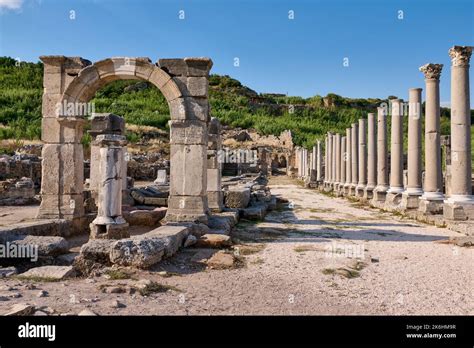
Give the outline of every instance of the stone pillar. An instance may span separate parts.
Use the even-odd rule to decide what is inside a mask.
[[[98,200],[97,204],[98,208],[97,216],[90,225],[91,232],[90,237],[94,239],[115,239],[126,238],[130,236],[127,223],[122,216],[122,181],[123,147],[126,143],[126,139],[124,136],[115,134],[102,134],[97,136],[94,145],[99,146]]]
[[[349,192],[349,188],[351,184],[351,174],[352,170],[351,157],[351,148],[352,144],[351,139],[351,128],[347,128],[346,131],[346,154],[344,158],[346,171],[345,181],[344,188],[344,194],[348,194]]]
[[[42,134],[41,139],[44,144],[42,150],[42,166],[41,203],[37,217],[51,219],[84,220],[83,188],[84,182],[83,146],[81,142],[83,134],[83,127],[86,121],[85,114],[69,114],[69,107],[76,110],[76,105],[65,105],[61,102],[63,93],[80,70],[92,63],[79,57],[51,56],[40,57],[44,65],[42,107]]]
[[[425,115],[425,167],[424,192],[419,203],[419,210],[424,213],[429,214],[433,214],[442,213],[442,204],[444,199],[443,188],[441,158],[440,125],[440,102],[439,81],[443,64],[427,64],[419,68],[425,76],[426,90]]]
[[[391,118],[392,122],[391,126],[391,155],[390,178],[390,188],[387,193],[387,203],[394,205],[399,205],[401,198],[401,194],[404,190],[403,183],[403,101],[400,99],[391,99],[391,112],[392,110]]]
[[[335,135],[335,182],[334,189],[337,190],[339,186],[340,182],[341,172],[341,136],[338,132]]]
[[[336,134],[333,134],[332,137],[332,187],[334,190],[336,183],[337,179],[337,175],[336,171],[337,167],[337,147]]]
[[[346,180],[346,159],[345,161],[346,153],[346,140],[347,140],[346,136],[342,136],[341,139],[340,161],[340,179],[339,190],[342,194],[343,192],[343,188],[345,184]]]
[[[408,172],[407,189],[402,195],[402,209],[418,209],[419,205],[419,199],[423,193],[422,187],[421,142],[422,116],[422,102],[421,98],[422,88],[413,88],[409,90],[409,104],[408,127]]]
[[[207,163],[207,195],[209,210],[217,212],[221,212],[223,209],[223,193],[221,185],[222,168],[222,164],[220,160],[220,154],[222,150],[221,135],[221,125],[218,119],[214,117],[212,117],[208,127],[208,140]]]
[[[472,194],[471,135],[471,121],[469,89],[469,63],[473,47],[471,46],[454,46],[449,51],[452,65],[451,68],[451,194],[445,202],[444,211],[444,217],[448,219],[459,220],[474,219],[474,198]]]
[[[358,166],[359,162],[358,155],[358,142],[359,144],[358,135],[358,126],[357,122],[352,124],[351,135],[351,179],[352,179],[350,188],[349,189],[349,195],[356,195],[356,188],[359,180],[358,175],[358,170],[359,170]]]
[[[316,152],[316,180],[319,184],[321,182],[322,176],[322,160],[321,141],[319,140],[317,141]]]
[[[328,169],[328,188],[330,188],[333,181],[332,161],[333,151],[333,140],[332,133],[329,132],[328,135],[328,155],[327,159]]]
[[[326,185],[328,181],[328,137],[326,134],[325,141],[325,145],[324,152],[325,150],[324,159],[324,184]]]
[[[377,155],[376,151],[377,147],[376,128],[376,119],[374,113],[368,113],[368,117],[367,121],[368,125],[367,150],[367,185],[365,189],[364,196],[364,200],[369,200],[373,198],[373,191],[377,184]]]
[[[367,142],[366,123],[367,123],[366,119],[359,119],[359,144],[358,151],[359,151],[358,155],[359,159],[358,172],[358,184],[356,188],[356,195],[361,198],[364,196],[364,192],[367,184]]]
[[[387,136],[387,115],[386,108],[378,107],[377,110],[377,185],[373,192],[373,203],[381,202],[385,202],[386,198],[386,194],[389,188],[388,183],[388,162],[387,157],[388,153]]]

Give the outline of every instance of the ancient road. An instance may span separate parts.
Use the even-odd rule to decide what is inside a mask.
[[[103,275],[92,279],[73,279],[57,283],[36,283],[36,289],[28,289],[28,283],[17,280],[2,281],[0,296],[17,293],[23,296],[0,302],[2,312],[15,303],[32,303],[38,306],[46,306],[45,311],[76,314],[85,309],[89,309],[101,315],[112,314],[307,314],[474,314],[471,294],[473,287],[473,248],[458,247],[445,242],[449,237],[457,234],[448,230],[421,224],[386,213],[361,208],[358,203],[339,198],[332,198],[302,187],[286,177],[271,179],[270,185],[273,195],[288,199],[290,208],[282,207],[268,215],[263,223],[241,222],[233,237],[238,241],[234,251],[240,255],[239,267],[225,270],[205,270],[201,267],[191,266],[189,261],[198,249],[188,248],[152,271],[137,271],[128,279],[106,279]],[[128,292],[129,287],[144,278],[153,280],[171,289],[165,292],[153,292],[146,297]],[[40,289],[48,291],[48,297],[36,297]],[[114,308],[117,304],[114,299],[124,304],[124,308]]]

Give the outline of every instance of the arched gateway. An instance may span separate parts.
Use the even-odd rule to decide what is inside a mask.
[[[76,220],[84,219],[83,194],[83,148],[81,141],[83,134],[83,126],[86,121],[84,111],[85,103],[92,99],[98,89],[110,82],[122,79],[134,79],[148,81],[157,87],[167,100],[171,116],[170,127],[171,162],[170,175],[170,193],[167,217],[167,221],[207,221],[208,205],[206,193],[207,177],[207,128],[209,120],[208,85],[209,72],[213,62],[207,58],[161,59],[155,65],[147,58],[110,58],[93,63],[80,57],[50,56],[39,57],[44,64],[44,90],[42,108],[42,139],[44,143],[42,154],[42,183],[41,192],[42,200],[38,217],[45,218]]]

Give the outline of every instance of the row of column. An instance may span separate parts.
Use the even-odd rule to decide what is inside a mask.
[[[471,124],[469,90],[469,62],[473,47],[455,46],[448,51],[452,61],[451,72],[451,136],[452,140],[450,174],[451,194],[446,200],[443,191],[440,136],[440,110],[439,81],[443,65],[429,63],[418,69],[424,74],[426,87],[425,126],[425,173],[424,186],[422,179],[422,88],[410,88],[408,104],[400,99],[392,99],[389,104],[377,108],[377,116],[370,112],[366,119],[361,119],[346,129],[345,135],[328,133],[325,139],[325,171],[324,182],[325,186],[340,192],[397,206],[403,209],[418,209],[426,213],[439,213],[444,211],[445,217],[453,219],[474,219],[474,200],[472,195],[471,166]],[[403,177],[404,166],[403,131],[403,120],[407,110],[408,115],[407,182],[405,188]],[[387,121],[388,114],[391,118],[390,167],[388,165]]]

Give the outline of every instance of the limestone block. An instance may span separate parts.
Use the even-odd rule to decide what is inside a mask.
[[[205,154],[207,158],[207,128],[205,122],[195,121],[170,121],[170,143],[173,145],[206,145],[206,152]]]
[[[170,177],[171,177],[170,188],[170,195],[194,196],[205,195],[207,186],[207,171],[206,167],[207,161],[206,154],[207,150],[205,145],[173,145],[172,143],[170,156],[171,160]]]
[[[220,191],[221,189],[221,180],[220,169],[207,169],[207,191]]]
[[[172,76],[188,76],[187,72],[188,68],[186,62],[182,59],[159,59],[158,64],[161,69],[162,69],[167,73]]]
[[[210,209],[214,212],[220,212],[223,210],[224,206],[223,202],[224,200],[224,193],[221,191],[208,191],[207,193],[209,209]]]
[[[197,120],[205,122],[209,122],[209,104],[207,98],[195,97],[182,97],[172,100],[168,100],[168,104],[170,109],[171,119],[174,120]]]
[[[160,88],[160,90],[168,102],[169,102],[183,96],[182,92],[174,80],[170,79]]]
[[[54,256],[66,253],[69,247],[68,242],[63,237],[51,236],[35,236],[30,235],[26,236],[19,236],[19,238],[10,243],[21,247],[26,246],[32,246],[36,247],[38,251],[38,255],[43,256]]]
[[[42,179],[41,194],[82,194],[83,190],[83,148],[82,144],[44,144],[42,151],[43,164],[42,167]]]
[[[76,122],[61,122],[61,118],[44,117],[42,120],[42,141],[49,143],[70,143],[81,144],[81,141],[83,133],[83,122],[80,121]]]
[[[48,93],[44,93],[42,97],[42,114],[43,118],[50,117],[55,117],[60,116],[58,112],[61,99],[61,94]]]
[[[173,222],[198,222],[207,223],[208,219],[207,220],[208,205],[207,196],[173,196],[169,198],[168,205],[168,209],[166,217],[166,221]]]
[[[36,267],[29,270],[21,274],[20,273],[20,277],[32,277],[36,278],[36,277],[49,279],[54,280],[61,280],[72,277],[76,274],[72,266],[43,266],[41,267]]]
[[[84,216],[83,198],[83,194],[67,194],[63,195],[55,194],[42,194],[41,202],[37,218],[60,218],[69,219],[76,218]]]
[[[183,96],[190,97],[188,96],[195,97],[208,97],[208,79],[205,77],[190,77],[180,76],[178,77],[174,77],[173,79],[176,83],[182,92]]]
[[[209,248],[223,248],[228,247],[232,245],[232,242],[230,236],[221,234],[207,234],[200,237],[197,241],[196,246],[198,247]]]
[[[203,57],[187,57],[183,59],[187,66],[187,76],[203,76],[207,77],[209,74],[209,72],[212,67],[213,63],[211,59]]]
[[[89,133],[94,135],[99,134],[112,134],[125,135],[125,120],[121,117],[111,113],[93,113],[91,121],[91,129]]]
[[[239,187],[234,187],[225,192],[225,203],[226,207],[233,208],[246,208],[248,205],[250,201],[250,190],[249,188]]]
[[[158,88],[161,90],[161,88],[172,78],[166,72],[159,68],[155,68],[157,69],[154,69],[149,78],[148,81],[153,84]]]

